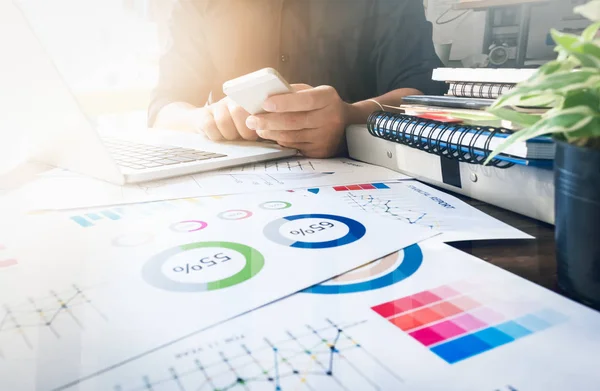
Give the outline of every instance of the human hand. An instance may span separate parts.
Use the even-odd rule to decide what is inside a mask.
[[[254,141],[258,139],[256,131],[248,128],[246,125],[246,120],[250,114],[229,98],[226,97],[213,104],[193,110],[192,115],[192,122],[196,130],[204,133],[210,139],[214,141],[227,140],[231,141],[240,139]]]
[[[250,116],[246,119],[246,124],[249,129],[254,130],[261,138],[272,140],[283,146],[293,148],[298,150],[307,157],[320,158],[332,157],[341,152],[344,145],[344,133],[350,105],[344,102],[333,87],[327,86],[312,87],[304,84],[294,84],[294,93],[271,96],[264,102],[263,108],[267,113]]]

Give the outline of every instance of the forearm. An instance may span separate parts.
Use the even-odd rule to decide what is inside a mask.
[[[158,82],[153,92],[148,111],[148,123],[149,127],[190,130],[191,122],[189,114],[194,112],[199,107],[203,107],[207,102],[211,91],[217,88],[214,84],[214,77],[217,73],[213,65],[207,43],[204,19],[205,18],[203,2],[199,1],[186,0],[173,2],[173,8],[165,28],[168,35],[167,44],[164,49],[159,62]]]
[[[366,100],[347,105],[346,125],[359,124],[365,124],[370,114],[375,111],[381,110],[381,107],[377,104],[377,102],[385,108],[386,105],[396,107],[400,105],[403,97],[410,95],[422,95],[422,92],[418,90],[410,88],[403,88],[399,89],[396,89],[378,97],[375,97],[371,100]]]

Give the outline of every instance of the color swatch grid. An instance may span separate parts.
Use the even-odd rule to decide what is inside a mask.
[[[532,334],[540,332],[567,320],[566,316],[550,309],[538,307],[532,310],[533,305],[504,301],[492,297],[466,283],[457,284],[445,285],[375,306],[373,310],[447,362],[452,364],[507,344]]]
[[[95,211],[93,212],[70,216],[70,219],[83,228],[92,227],[102,220],[110,220],[114,221],[119,220],[129,215],[137,216],[150,215],[158,211],[178,208],[183,205],[198,204],[201,202],[195,198],[187,198],[178,200],[154,202],[134,204]]]
[[[370,184],[363,184],[343,186],[336,186],[332,188],[337,192],[342,191],[355,191],[366,190],[385,189],[389,189],[389,188],[386,184],[382,183],[372,183]]]

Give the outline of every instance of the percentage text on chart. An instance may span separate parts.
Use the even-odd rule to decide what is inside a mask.
[[[231,260],[230,257],[222,253],[217,253],[211,256],[204,257],[199,260],[199,264],[193,264],[187,263],[184,265],[177,266],[173,268],[173,271],[177,273],[182,273],[189,274],[193,272],[199,272],[215,265]]]
[[[335,227],[335,224],[327,221],[323,221],[321,222],[312,224],[307,227],[309,228],[303,228],[297,229],[290,231],[290,234],[295,235],[307,236],[327,229]]]

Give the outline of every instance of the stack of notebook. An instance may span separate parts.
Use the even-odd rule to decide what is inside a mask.
[[[512,89],[518,83],[527,79],[533,74],[534,70],[524,69],[462,69],[442,68],[434,71],[433,79],[449,83],[448,93],[444,96],[417,95],[405,97],[398,113],[385,111],[373,113],[367,123],[368,130],[374,136],[462,162],[482,164],[493,150],[518,128],[515,124],[504,121],[485,110],[501,95]],[[554,156],[554,144],[551,138],[545,136],[514,144],[493,160],[490,164],[496,167],[507,167],[515,164],[551,167]]]
[[[482,165],[492,150],[517,129],[513,124],[504,122],[486,110],[495,100],[494,96],[504,94],[520,82],[529,78],[533,70],[481,69],[444,69],[436,70],[432,78],[448,83],[448,93],[444,96],[410,96],[405,98],[399,107],[384,107],[385,110],[373,112],[366,124],[347,127],[346,136],[350,156],[357,160],[387,167],[413,177],[426,183],[494,205],[552,224],[554,223],[554,183],[552,166],[555,148],[552,140],[546,136],[515,144],[494,159],[486,166]]]

